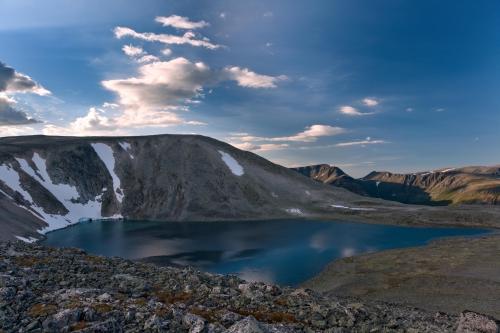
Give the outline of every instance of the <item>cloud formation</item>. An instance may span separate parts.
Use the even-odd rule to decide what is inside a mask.
[[[29,76],[18,72],[1,62],[0,63],[0,126],[22,125],[38,123],[38,121],[28,115],[23,111],[16,108],[16,100],[10,96],[15,94],[30,93],[42,96],[49,95],[51,91],[49,91],[36,82]]]
[[[316,124],[306,127],[303,131],[291,136],[271,137],[262,137],[249,135],[246,133],[234,133],[229,139],[230,143],[234,146],[241,149],[255,151],[268,151],[289,148],[289,143],[298,142],[315,142],[321,137],[326,137],[335,136],[346,132],[346,130],[340,127],[320,124]],[[282,142],[277,144],[273,142]]]
[[[275,88],[280,78],[255,73],[247,69],[244,70],[245,79],[237,75],[228,76],[226,69],[220,70],[213,70],[203,62],[192,62],[185,58],[179,57],[166,61],[155,61],[142,65],[138,69],[138,75],[127,79],[107,80],[102,82],[102,86],[118,95],[118,103],[123,109],[123,113],[119,118],[122,126],[162,126],[184,124],[182,118],[175,113],[188,110],[187,104],[194,104],[202,95],[203,88],[207,86],[214,86],[224,80],[235,80],[241,86],[252,88]]]
[[[383,140],[371,140],[371,138],[366,138],[366,140],[355,141],[338,143],[334,146],[340,147],[357,146],[375,145],[378,144],[384,144],[388,143],[387,141]]]
[[[15,102],[14,100],[4,95],[0,95],[0,126],[19,125],[24,125],[38,123],[40,122],[36,120],[27,115],[24,111],[18,110],[14,108]]]
[[[347,105],[339,107],[339,110],[341,113],[349,116],[361,116],[370,115],[374,113],[372,112],[361,112],[357,109],[351,106]]]
[[[164,26],[170,26],[179,29],[192,30],[206,27],[210,25],[209,23],[204,21],[194,22],[189,20],[189,18],[176,15],[172,15],[167,17],[161,16],[155,18],[155,21],[162,24]]]
[[[185,44],[197,47],[204,47],[210,49],[216,49],[222,47],[219,45],[211,43],[209,39],[205,37],[201,39],[196,38],[196,34],[192,31],[188,31],[181,36],[174,35],[168,34],[144,33],[140,33],[130,28],[126,27],[116,27],[114,30],[115,38],[121,39],[125,37],[129,37],[142,40],[153,42],[157,42],[169,45],[181,45]]]
[[[231,67],[227,67],[223,69],[224,75],[230,80],[235,80],[239,86],[253,88],[274,88],[277,86],[276,83],[287,79],[287,76],[281,75],[276,77],[265,75],[258,74],[253,72],[246,68],[242,68],[235,66]]]
[[[379,101],[373,98],[364,98],[362,101],[362,102],[365,106],[372,107],[377,106],[379,103]]]

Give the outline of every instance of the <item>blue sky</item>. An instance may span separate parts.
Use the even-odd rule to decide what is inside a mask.
[[[44,1],[0,0],[0,135],[52,134],[69,135],[128,135],[168,133],[198,133],[218,138],[287,166],[323,163],[338,165],[355,176],[362,176],[372,170],[417,171],[460,165],[498,164],[500,153],[500,95],[496,92],[500,84],[500,3],[493,1],[399,1],[395,0],[305,1],[212,1],[50,0]]]

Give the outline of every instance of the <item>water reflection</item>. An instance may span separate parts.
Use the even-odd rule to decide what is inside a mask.
[[[80,247],[92,253],[110,256],[119,256],[131,259],[139,259],[161,265],[185,266],[189,265],[211,272],[236,274],[246,279],[295,285],[317,274],[326,264],[335,259],[378,250],[421,245],[434,238],[461,235],[478,235],[486,230],[455,228],[413,228],[340,222],[282,220],[277,221],[222,222],[198,223],[193,222],[185,223],[134,221],[97,221],[50,233],[45,243],[52,246]]]

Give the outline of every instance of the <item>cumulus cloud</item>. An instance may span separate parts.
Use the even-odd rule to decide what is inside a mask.
[[[164,26],[170,26],[179,29],[191,30],[196,29],[203,28],[209,26],[209,23],[202,20],[197,22],[190,21],[189,18],[176,15],[172,15],[167,17],[161,16],[155,18],[155,21],[162,24]]]
[[[139,74],[140,75],[126,79],[111,80],[103,81],[102,84],[105,88],[117,94],[119,98],[119,103],[126,108],[138,110],[145,109],[171,109],[177,106],[181,102],[196,97],[201,90],[203,86],[213,80],[213,75],[209,67],[201,62],[194,63],[184,58],[180,57],[167,61],[161,61],[143,65],[138,68]]]
[[[239,86],[253,88],[274,88],[277,86],[276,83],[287,79],[287,77],[283,75],[277,77],[259,74],[253,72],[246,68],[242,68],[235,66],[231,67],[227,67],[223,69],[223,72],[228,79],[233,80],[237,82]]]
[[[23,111],[16,108],[16,100],[10,96],[17,94],[30,93],[42,96],[49,95],[51,91],[49,91],[36,82],[29,76],[18,72],[4,64],[0,62],[0,126],[21,125],[32,124],[40,122],[29,116]]]
[[[362,101],[362,102],[365,106],[372,107],[377,106],[379,103],[379,101],[373,98],[364,98]]]
[[[346,105],[340,107],[339,110],[341,113],[350,116],[359,116],[370,115],[374,113],[372,112],[361,112],[357,109],[351,106]]]
[[[118,97],[118,103],[123,109],[124,114],[120,118],[124,125],[141,125],[146,126],[183,124],[183,119],[175,113],[187,110],[186,104],[194,104],[202,95],[204,86],[213,86],[224,80],[234,80],[238,82],[238,78],[227,75],[225,70],[213,70],[207,65],[202,62],[192,62],[185,58],[179,57],[166,61],[155,61],[139,66],[138,75],[127,79],[109,80],[103,81],[102,85],[107,89],[115,93]],[[275,88],[275,81],[280,79],[271,76],[261,75],[247,70],[255,80],[251,82],[246,80],[244,86],[254,88]],[[260,77],[265,77],[265,80]]]
[[[140,33],[130,28],[126,27],[116,27],[114,30],[115,37],[119,39],[127,37],[153,42],[157,42],[169,45],[179,45],[186,44],[197,47],[204,47],[210,49],[216,49],[221,47],[220,45],[214,44],[207,38],[198,39],[193,31],[189,31],[180,36],[168,34],[144,33]]]

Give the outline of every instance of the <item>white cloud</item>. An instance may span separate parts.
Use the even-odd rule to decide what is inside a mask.
[[[224,80],[244,80],[243,86],[254,88],[268,88],[275,87],[274,77],[257,74],[248,70],[246,72],[252,79],[228,76],[225,70],[220,71],[212,70],[205,64],[201,62],[191,62],[181,57],[166,61],[155,61],[139,66],[137,76],[124,79],[102,81],[102,86],[118,95],[118,103],[123,109],[124,114],[119,118],[125,126],[135,126],[172,125],[185,123],[176,113],[188,109],[185,105],[197,102],[196,98],[200,98],[204,86],[213,86]]]
[[[102,83],[105,88],[118,94],[118,103],[124,108],[124,113],[119,119],[127,126],[175,125],[183,123],[183,120],[174,112],[186,109],[181,106],[182,104],[198,96],[204,85],[214,81],[213,73],[208,66],[201,62],[193,63],[184,58],[178,58],[165,62],[155,62],[139,66],[139,76],[125,79],[103,81]]]
[[[209,23],[204,21],[194,22],[189,20],[189,18],[176,15],[172,15],[168,17],[160,16],[156,17],[155,21],[160,23],[164,26],[170,26],[179,29],[185,29],[187,30],[203,28],[209,26]]]
[[[132,45],[124,45],[122,49],[124,53],[128,56],[133,57],[141,56],[141,55],[145,54],[145,52],[141,47],[137,47]]]
[[[305,130],[294,135],[279,137],[262,137],[249,135],[246,133],[233,133],[231,137],[227,139],[231,144],[240,149],[256,151],[268,151],[289,148],[289,144],[284,142],[315,142],[318,138],[338,135],[344,133],[346,129],[327,125],[315,124],[305,128]],[[273,143],[275,142],[281,142],[279,143]]]
[[[89,111],[87,115],[78,118],[73,122],[69,125],[73,128],[85,132],[91,130],[110,130],[115,128],[116,124],[112,120],[105,116],[103,111],[92,107]]]
[[[370,115],[374,113],[372,112],[361,112],[357,109],[351,106],[345,105],[346,106],[341,106],[339,109],[339,111],[343,114],[351,116],[359,116]]]
[[[287,79],[287,77],[283,75],[277,76],[273,76],[258,74],[253,72],[246,68],[241,68],[236,66],[224,68],[223,72],[227,77],[229,79],[237,81],[238,85],[243,87],[256,88],[275,88],[278,81],[282,81]]]
[[[16,136],[23,135],[32,135],[35,133],[35,129],[33,127],[25,126],[0,126],[0,137]]]
[[[264,13],[263,12],[263,17],[269,18],[274,16],[274,13],[272,11],[268,11]]]
[[[256,144],[249,142],[243,142],[239,143],[232,143],[232,145],[239,149],[250,151],[261,151],[259,152],[267,151],[271,151],[285,149],[289,147],[289,144],[276,144],[272,143]]]
[[[168,48],[166,48],[162,50],[161,53],[166,56],[168,56],[172,55],[172,50]]]
[[[377,106],[379,103],[379,101],[373,98],[364,98],[362,101],[362,102],[365,106],[372,107]]]
[[[153,55],[148,55],[150,54],[146,55],[145,55],[137,59],[137,62],[141,63],[145,63],[158,61],[161,60],[157,57]]]
[[[348,142],[337,143],[335,146],[339,147],[356,146],[362,146],[380,144],[384,144],[388,143],[387,141],[383,140],[372,140],[369,137],[364,140]]]
[[[197,39],[195,34],[193,32],[189,31],[185,33],[181,36],[166,34],[144,33],[139,33],[130,28],[126,27],[116,27],[114,30],[115,37],[119,39],[126,37],[130,37],[134,38],[148,41],[153,42],[157,42],[169,45],[178,45],[187,44],[193,46],[200,47],[204,47],[210,49],[216,49],[221,47],[220,45],[214,44],[210,42],[208,38]]]
[[[407,109],[406,107],[406,112],[412,112],[415,110],[413,108],[409,107]]]
[[[223,12],[222,11],[219,15],[220,18],[225,19],[227,17],[227,13]]]
[[[316,141],[320,137],[333,136],[345,133],[345,129],[339,127],[335,127],[327,125],[316,124],[305,128],[304,131],[292,136],[271,138],[270,141],[289,141],[308,142],[312,142]]]

